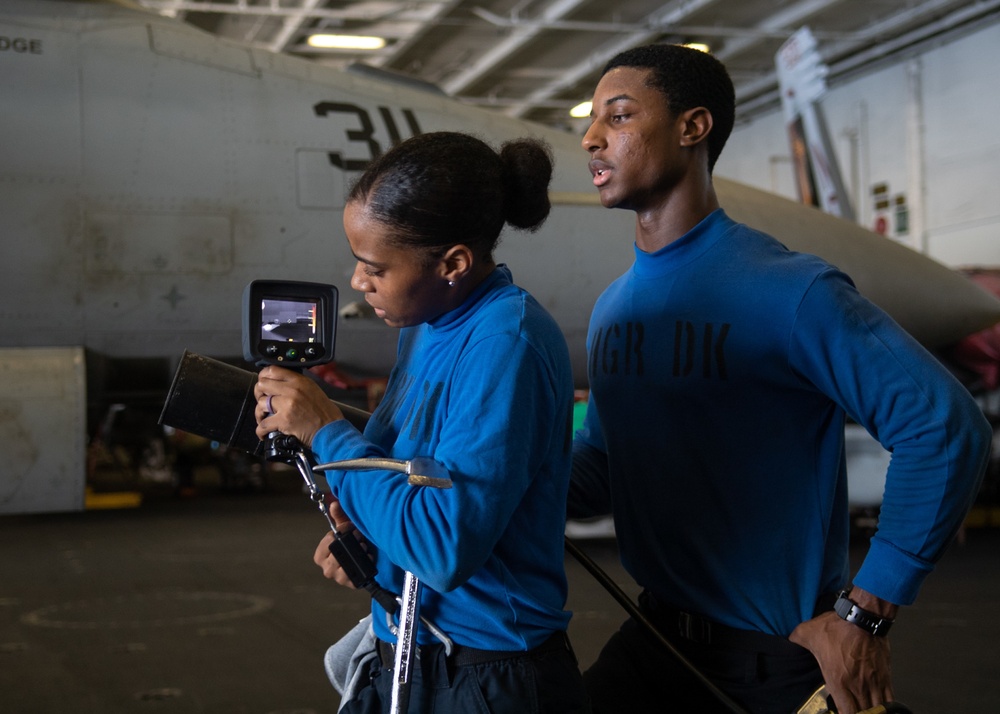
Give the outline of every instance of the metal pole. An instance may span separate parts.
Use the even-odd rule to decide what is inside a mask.
[[[416,632],[419,615],[419,599],[420,581],[411,571],[406,571],[405,576],[395,652],[394,675],[391,697],[391,714],[407,714],[414,662],[417,649]]]

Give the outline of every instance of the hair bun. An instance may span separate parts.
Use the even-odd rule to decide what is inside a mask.
[[[501,147],[500,154],[503,176],[505,221],[516,229],[535,231],[543,224],[549,214],[551,206],[547,191],[553,172],[553,160],[550,148],[541,140],[522,138],[504,143]]]

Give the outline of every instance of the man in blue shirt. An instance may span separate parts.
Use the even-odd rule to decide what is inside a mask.
[[[876,306],[857,293],[849,277],[817,257],[791,252],[771,237],[731,220],[717,202],[711,172],[734,123],[734,95],[726,69],[710,55],[678,46],[662,45],[632,49],[610,61],[594,93],[592,123],[582,142],[603,206],[636,211],[635,263],[598,298],[588,333],[590,401],[584,427],[576,435],[568,515],[575,517],[613,512],[623,564],[643,589],[641,607],[671,641],[724,692],[752,712],[792,712],[824,680],[841,714],[893,700],[886,634],[899,606],[910,603],[972,504],[988,458],[991,430],[971,396],[938,362]],[[596,712],[711,711],[719,704],[630,620],[615,634],[585,678]],[[845,416],[859,423],[893,453],[878,530],[861,569],[848,587],[848,508],[844,445]]]

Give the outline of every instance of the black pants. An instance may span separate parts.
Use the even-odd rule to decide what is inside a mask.
[[[686,629],[683,636],[677,629],[675,613],[658,612],[644,593],[643,611],[675,647],[701,672],[735,702],[753,714],[792,714],[823,682],[816,660],[809,651],[778,637],[755,648],[752,639],[748,646],[728,641],[712,643],[710,635],[702,638],[700,628]],[[630,618],[606,644],[595,663],[584,674],[584,682],[592,701],[594,714],[693,712],[700,714],[727,713],[733,711],[725,705],[637,622]],[[752,632],[759,639],[768,637]]]
[[[551,642],[537,650],[510,657],[471,664],[463,664],[445,656],[443,645],[422,646],[415,664],[410,689],[409,712],[441,714],[589,714],[590,710],[577,661],[563,632],[554,636],[557,646]],[[375,658],[369,671],[370,685],[364,688],[341,709],[341,714],[382,714],[390,709],[393,678],[391,658]]]

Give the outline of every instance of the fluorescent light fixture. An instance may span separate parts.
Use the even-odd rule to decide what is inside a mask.
[[[705,53],[710,53],[710,46],[704,43],[694,42],[689,42],[684,44],[684,46],[693,49],[698,50]]]
[[[569,112],[571,117],[576,118],[584,118],[590,116],[592,109],[592,101],[585,101],[573,107]]]
[[[386,44],[386,40],[382,37],[350,35],[322,34],[312,34],[307,41],[308,45],[318,48],[329,49],[374,50],[382,49]]]

